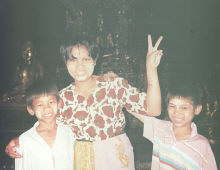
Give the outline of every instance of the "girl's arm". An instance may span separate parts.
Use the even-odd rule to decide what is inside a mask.
[[[161,35],[153,47],[152,42],[151,35],[148,35],[148,50],[146,58],[146,65],[147,85],[146,100],[147,108],[147,115],[152,116],[159,116],[161,112],[161,94],[158,76],[157,70],[157,66],[158,68],[162,55],[163,57],[163,52],[162,50],[158,50],[159,45],[161,42],[163,38]]]

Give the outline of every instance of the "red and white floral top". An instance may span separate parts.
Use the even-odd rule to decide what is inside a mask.
[[[98,77],[96,81],[97,87],[87,100],[82,96],[79,95],[74,92],[75,87],[74,84],[71,84],[65,88],[60,91],[61,103],[61,108],[59,113],[57,119],[65,124],[67,124],[71,127],[73,131],[76,136],[76,139],[93,141],[102,140],[118,135],[124,129],[125,125],[125,117],[122,108],[125,107],[128,112],[133,112],[142,114],[146,114],[146,93],[140,93],[138,89],[129,85],[127,81],[122,78],[115,78],[110,81],[106,81],[103,77]]]

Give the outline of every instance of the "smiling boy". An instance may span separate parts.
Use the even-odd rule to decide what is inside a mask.
[[[39,80],[32,85],[27,91],[26,98],[27,106],[27,110],[30,115],[35,115],[38,120],[32,128],[22,134],[19,138],[19,142],[20,146],[18,152],[22,154],[22,158],[17,158],[15,161],[15,170],[73,170],[73,139],[74,141],[73,133],[68,126],[62,125],[56,123],[56,116],[59,104],[59,94],[56,86],[52,83],[45,81]]]
[[[144,124],[144,130],[143,135],[153,143],[153,148],[151,170],[183,169],[212,170],[216,170],[217,168],[214,156],[212,150],[208,141],[205,137],[197,133],[197,129],[196,125],[193,121],[194,116],[199,115],[202,109],[202,91],[199,87],[192,83],[185,83],[180,84],[176,84],[170,87],[166,98],[167,110],[170,121],[161,120],[156,118],[150,117],[143,117],[139,116],[139,118]]]

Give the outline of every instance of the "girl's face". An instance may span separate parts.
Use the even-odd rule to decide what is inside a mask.
[[[66,64],[68,71],[71,76],[71,77],[75,79],[75,81],[85,81],[89,79],[93,73],[95,64],[95,62],[91,56],[89,56],[89,53],[87,48],[83,45],[77,45],[72,48],[72,57],[67,60]]]

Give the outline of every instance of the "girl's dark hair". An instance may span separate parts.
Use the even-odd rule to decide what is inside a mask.
[[[39,79],[35,81],[27,88],[26,93],[26,102],[27,106],[32,107],[32,104],[34,100],[44,94],[50,95],[54,95],[56,98],[58,102],[60,98],[59,96],[59,92],[56,85],[53,81],[49,80],[51,81],[40,79]]]
[[[190,98],[195,106],[200,105],[202,105],[203,95],[203,91],[200,84],[196,83],[188,82],[180,82],[178,83],[174,83],[168,87],[168,92],[165,100],[166,102],[166,104],[168,104],[170,99],[176,97]]]
[[[86,47],[89,53],[90,57],[92,57],[94,61],[97,61],[98,57],[99,59],[100,50],[98,44],[94,42],[94,41],[87,37],[81,36],[79,36],[75,38],[74,39],[69,41],[69,42],[65,44],[67,45],[62,45],[60,48],[60,52],[63,59],[66,64],[66,62],[67,60],[72,58],[72,49],[74,46],[81,45]]]

